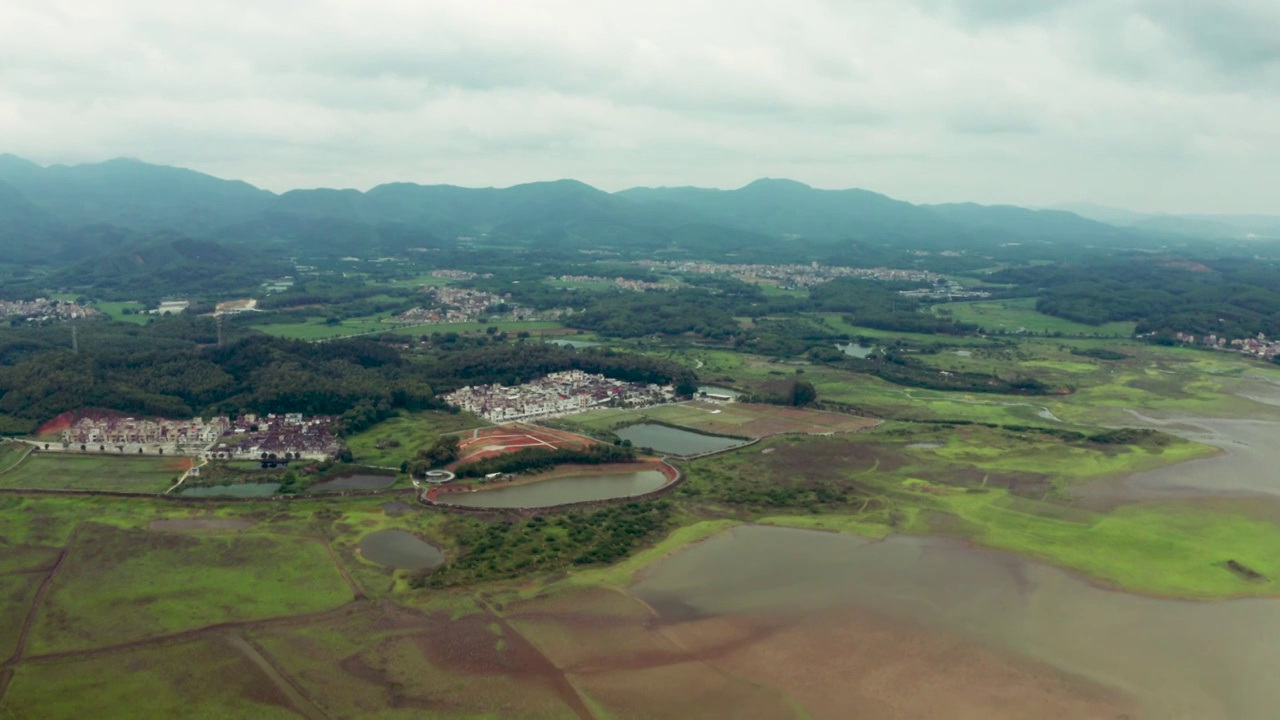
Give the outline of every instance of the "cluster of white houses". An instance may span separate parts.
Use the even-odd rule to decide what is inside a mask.
[[[49,451],[193,455],[228,458],[237,457],[257,458],[262,454],[281,459],[325,459],[337,455],[343,447],[332,431],[333,417],[305,417],[298,413],[264,415],[246,414],[233,420],[223,415],[206,420],[198,417],[189,420],[141,419],[122,417],[81,418],[61,432],[61,446],[50,444],[44,447]]]
[[[606,406],[634,407],[660,404],[674,399],[674,391],[671,386],[621,381],[577,370],[571,370],[550,374],[536,381],[516,386],[490,385],[468,386],[444,395],[443,399],[452,406],[475,414],[492,422],[507,422],[579,412],[593,407]]]
[[[130,417],[112,417],[103,419],[83,418],[62,431],[62,443],[70,445],[141,445],[170,446],[176,449],[186,446],[204,447],[216,441],[232,429],[231,421],[225,417],[216,417],[206,421],[199,417],[188,420],[148,419],[140,420]]]

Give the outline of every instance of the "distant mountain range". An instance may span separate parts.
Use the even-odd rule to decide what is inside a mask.
[[[573,180],[533,183],[501,189],[391,183],[367,191],[320,189],[275,194],[240,181],[225,180],[190,170],[119,159],[94,164],[41,166],[12,155],[0,155],[0,239],[9,265],[62,265],[116,252],[172,242],[176,236],[318,253],[352,254],[454,245],[459,237],[481,238],[484,242],[570,250],[607,248],[626,252],[775,253],[803,245],[838,252],[871,246],[926,250],[1063,243],[1111,247],[1167,242],[1182,237],[1242,237],[1242,232],[1280,237],[1280,219],[1194,216],[1144,216],[1088,207],[1045,210],[969,204],[920,206],[864,190],[819,190],[794,181],[763,179],[736,190],[689,188],[636,188],[611,194]]]
[[[1280,239],[1280,216],[1271,215],[1207,214],[1150,214],[1086,203],[1057,205],[1053,209],[1070,212],[1083,217],[1121,227],[1126,227],[1168,234],[1199,238],[1244,240],[1251,239]]]

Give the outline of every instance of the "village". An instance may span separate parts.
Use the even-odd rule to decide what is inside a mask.
[[[1266,334],[1260,333],[1255,337],[1230,339],[1212,334],[1205,336],[1197,336],[1193,334],[1179,332],[1174,335],[1175,340],[1185,345],[1196,345],[1226,351],[1232,351],[1266,360],[1274,360],[1280,357],[1280,342],[1267,339]]]
[[[805,264],[733,264],[693,261],[640,261],[638,265],[650,269],[683,274],[704,274],[709,275],[726,274],[748,282],[766,280],[777,282],[783,289],[802,289],[825,283],[835,278],[850,277],[887,281],[921,282],[936,283],[944,278],[940,274],[925,270],[885,268],[861,268],[822,265],[816,262]]]
[[[599,276],[577,275],[560,275],[562,276],[547,279],[570,283],[612,284],[618,288],[635,292],[666,291],[673,289],[671,285],[659,282],[650,282],[619,277],[611,278]]]
[[[233,419],[226,416],[216,416],[208,420],[198,417],[187,420],[150,419],[116,416],[80,418],[61,431],[61,444],[45,443],[43,449],[47,451],[176,455],[226,459],[242,458],[303,459],[323,460],[337,456],[343,447],[331,428],[336,418],[325,416],[306,417],[298,413],[260,415],[249,413]]]
[[[501,317],[508,320],[525,321],[541,319],[553,319],[559,316],[559,312],[540,313],[531,308],[509,303],[509,295],[501,296],[488,292],[447,287],[427,288],[426,293],[433,302],[431,306],[416,307],[395,316],[392,321],[403,323],[430,324],[472,322],[487,318]]]
[[[496,423],[508,422],[580,412],[590,408],[608,405],[626,407],[641,407],[674,401],[674,389],[670,386],[620,381],[596,374],[588,374],[578,369],[550,374],[536,381],[516,386],[488,385],[462,388],[442,396],[448,404]]]
[[[43,322],[81,319],[99,315],[98,310],[65,300],[54,300],[43,298],[37,298],[33,300],[0,301],[0,318],[23,318],[31,322]]]

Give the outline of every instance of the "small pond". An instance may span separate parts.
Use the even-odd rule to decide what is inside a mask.
[[[528,508],[549,507],[580,502],[606,500],[642,495],[662,488],[667,482],[666,476],[655,469],[635,472],[606,473],[565,477],[474,492],[464,492],[441,495],[440,502],[475,507],[498,508]]]
[[[309,492],[325,492],[355,490],[371,490],[388,488],[395,483],[395,475],[355,474],[337,477],[314,484],[309,488]]]
[[[411,570],[434,568],[444,563],[446,557],[440,550],[407,531],[396,529],[388,529],[366,535],[360,542],[360,551],[363,557],[373,562],[392,568]]]
[[[239,498],[266,497],[274,495],[282,485],[278,483],[245,483],[241,484],[189,487],[182,490],[179,495],[189,497],[226,497]]]
[[[745,441],[734,438],[706,435],[652,423],[641,423],[613,431],[624,440],[629,440],[634,447],[649,448],[659,453],[682,456],[688,456],[730,449],[744,445]]]
[[[719,386],[699,386],[697,389],[699,394],[708,394],[726,396],[735,399],[741,397],[742,393],[736,390]]]
[[[864,359],[876,352],[877,348],[873,346],[866,346],[856,343],[850,343],[846,344],[836,344],[836,347],[848,356]]]

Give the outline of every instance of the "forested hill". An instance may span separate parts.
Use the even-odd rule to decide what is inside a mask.
[[[83,234],[83,227],[113,227],[150,241],[157,232],[174,232],[197,239],[266,242],[285,250],[345,254],[453,244],[458,237],[479,237],[490,243],[511,243],[572,250],[605,248],[623,252],[675,251],[704,256],[737,252],[778,255],[816,247],[847,251],[862,244],[910,249],[944,249],[1058,242],[1105,246],[1162,242],[1162,236],[1131,228],[1121,229],[1062,212],[1032,212],[1020,208],[915,205],[863,190],[821,190],[787,180],[763,180],[729,191],[686,188],[635,189],[611,194],[573,180],[533,183],[501,189],[391,183],[367,191],[319,189],[274,194],[239,181],[225,180],[190,170],[152,165],[135,160],[114,160],[95,164],[45,167],[8,155],[0,157],[0,219],[10,263],[59,263],[68,255],[84,258],[119,248],[94,246],[91,240],[111,233]]]

